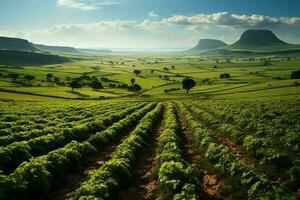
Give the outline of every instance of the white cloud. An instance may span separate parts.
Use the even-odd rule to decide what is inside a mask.
[[[139,26],[143,28],[143,29],[151,32],[156,33],[162,32],[163,26],[164,25],[159,22],[146,19],[146,20],[143,21]]]
[[[77,33],[87,32],[112,31],[121,30],[135,28],[136,26],[136,21],[124,20],[115,20],[113,21],[100,21],[92,23],[80,24],[65,24],[57,25],[47,28],[48,29],[43,29],[31,32],[32,33],[36,33],[53,34],[57,33],[68,34],[72,33],[76,34]]]
[[[288,42],[300,43],[299,36],[299,29],[300,19],[296,17],[279,17],[277,18],[259,15],[238,15],[225,12],[221,13],[216,13],[208,15],[201,14],[190,16],[178,15],[160,20],[156,19],[146,19],[142,21],[126,20],[97,21],[92,23],[70,24],[63,24],[51,26],[43,29],[19,31],[15,32],[7,30],[0,30],[0,35],[23,38],[27,39],[35,43],[39,43],[51,45],[59,45],[79,47],[95,47],[116,48],[120,47],[125,48],[164,48],[162,47],[173,48],[187,46],[193,47],[200,38],[222,39],[227,43],[231,43],[235,41],[245,29],[252,28],[270,28],[276,32],[278,36]],[[290,35],[283,35],[288,32]]]
[[[242,15],[232,14],[228,12],[217,12],[219,13],[208,14],[210,15],[200,14],[191,16],[179,15],[175,15],[169,18],[165,18],[160,22],[162,23],[174,25],[185,25],[190,26],[209,25],[224,26],[228,27],[243,28],[271,28],[291,26],[298,25],[300,24],[300,18],[296,17],[282,17],[278,18],[261,15],[253,14],[255,15]]]
[[[154,11],[150,11],[148,14],[148,16],[153,17],[159,17],[159,15]]]
[[[0,30],[0,36],[9,37],[16,37],[17,34],[14,32],[9,31],[5,30]]]
[[[99,9],[101,6],[114,5],[120,4],[126,0],[56,0],[58,6],[60,6],[70,8],[79,9],[85,11],[90,11]]]

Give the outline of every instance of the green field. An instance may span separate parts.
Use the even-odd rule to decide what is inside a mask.
[[[300,87],[295,84],[300,80],[289,78],[292,72],[300,69],[300,56],[285,57],[275,56],[270,56],[266,57],[271,60],[268,65],[264,65],[263,61],[264,57],[257,57],[251,61],[247,58],[231,58],[229,64],[226,59],[218,58],[217,60],[211,57],[181,56],[176,56],[168,54],[162,54],[158,55],[154,54],[147,55],[125,54],[115,54],[99,56],[93,56],[82,54],[64,54],[73,61],[61,64],[33,66],[14,66],[0,65],[1,76],[0,81],[0,89],[3,93],[0,98],[3,100],[16,100],[9,95],[18,93],[20,98],[23,92],[25,100],[28,100],[28,94],[33,95],[33,100],[37,95],[47,97],[56,98],[54,97],[69,99],[137,98],[141,97],[151,99],[198,97],[213,99],[232,98],[263,97],[269,97],[281,95],[300,95]],[[108,80],[102,81],[103,89],[93,90],[87,82],[82,88],[73,91],[68,85],[71,80],[80,76],[97,77],[100,81],[102,77]],[[191,90],[189,95],[185,95],[185,90],[182,90],[181,80],[186,77],[193,78],[196,82],[196,86]],[[128,91],[127,88],[118,87],[118,85],[126,84],[130,86],[132,77],[141,86],[142,90],[138,92]],[[49,81],[46,77],[48,73],[52,73],[54,77],[58,78],[60,82],[55,82],[52,77]],[[228,73],[231,77],[225,80],[219,78],[221,73]],[[20,74],[16,81],[8,76],[14,73]],[[29,81],[23,78],[27,75],[33,75],[36,79]],[[133,70],[141,70],[140,74],[136,75]],[[178,89],[166,93],[165,89]],[[16,101],[23,99],[19,98]]]
[[[76,54],[62,54],[71,60],[62,64],[40,65],[0,65],[0,189],[0,199],[53,199],[115,199],[119,200],[128,199],[188,199],[192,200],[203,199],[284,199],[295,200],[299,199],[300,168],[299,159],[300,79],[291,79],[291,73],[300,69],[300,55],[288,57],[280,56],[233,58],[179,55],[170,53],[152,54],[115,53],[103,55]],[[185,77],[193,79],[197,84],[187,93],[183,88],[182,81]],[[92,89],[91,84],[95,79],[102,83],[102,88]],[[133,77],[142,90],[131,91]],[[81,88],[69,87],[73,80],[79,80]],[[226,73],[231,76],[221,80],[220,75]],[[269,63],[265,66],[264,59],[268,59]]]

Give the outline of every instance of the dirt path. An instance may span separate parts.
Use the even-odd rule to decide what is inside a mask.
[[[252,157],[243,151],[239,145],[238,145],[229,138],[224,135],[224,134],[219,132],[218,130],[214,130],[216,138],[220,143],[228,148],[243,164],[244,165],[250,168],[258,168],[256,159]]]
[[[201,154],[198,147],[197,143],[194,139],[192,135],[192,131],[187,124],[183,115],[180,111],[180,110],[177,105],[176,107],[176,111],[177,117],[178,118],[184,142],[185,153],[188,160],[190,164],[196,165],[201,163]],[[206,194],[205,195],[207,199],[213,199],[217,197],[219,199],[231,199],[227,197],[221,197],[222,195],[221,196],[222,191],[220,191],[220,187],[223,185],[223,181],[218,179],[217,175],[211,174],[207,171],[209,170],[204,170],[204,175],[202,180],[203,184],[202,183],[202,188]]]
[[[156,181],[152,179],[152,175],[154,170],[155,165],[155,161],[157,141],[160,134],[163,128],[163,116],[155,126],[153,130],[152,140],[149,145],[147,145],[138,157],[137,163],[133,172],[133,184],[125,191],[120,191],[117,198],[119,200],[155,200]],[[164,114],[161,115],[164,116]]]
[[[263,172],[263,170],[258,168],[257,162],[256,159],[241,149],[243,148],[241,147],[237,144],[230,138],[221,132],[216,128],[211,127],[209,123],[207,121],[203,120],[197,116],[196,117],[190,109],[189,108],[190,111],[196,119],[204,123],[207,128],[213,132],[215,137],[218,141],[221,144],[227,147],[231,152],[233,154],[242,162],[244,166],[251,168],[255,168],[259,170],[262,174]],[[210,114],[214,117],[218,119],[218,117],[213,113],[206,109],[201,107],[201,109],[202,109]]]
[[[88,157],[85,165],[80,168],[76,174],[72,174],[68,175],[67,179],[62,185],[58,186],[58,189],[50,194],[46,199],[51,200],[59,200],[70,199],[72,196],[73,191],[76,190],[85,179],[92,170],[97,169],[107,161],[110,160],[114,152],[117,145],[127,138],[129,134],[135,127],[135,126],[129,130],[125,131],[125,134],[117,141],[113,144],[111,144],[107,146],[99,153],[95,155]]]
[[[186,156],[187,161],[191,164],[197,164],[201,159],[201,157],[196,143],[193,138],[192,133],[185,120],[183,115],[179,110],[177,106],[176,107],[176,113],[179,124],[182,137],[184,144],[183,148],[184,148]]]

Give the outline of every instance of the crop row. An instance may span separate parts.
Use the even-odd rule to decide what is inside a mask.
[[[84,142],[80,143],[76,141],[72,141],[64,147],[52,151],[45,155],[31,159],[30,161],[24,162],[11,174],[7,176],[0,176],[0,183],[2,187],[0,189],[0,199],[37,199],[46,197],[49,192],[57,187],[61,181],[65,180],[68,174],[75,173],[79,166],[83,165],[84,161],[88,156],[102,151],[105,146],[114,142],[129,128],[138,123],[140,119],[154,107],[156,103],[151,103],[140,110],[135,112],[121,120],[113,124],[112,126],[105,130],[97,133]]]
[[[170,103],[168,103],[164,120],[164,125],[163,130],[161,134],[158,139],[158,154],[156,162],[158,166],[156,166],[158,173],[158,188],[162,198],[165,199],[199,199],[200,190],[200,186],[202,178],[201,173],[193,166],[188,163],[185,159],[184,154],[181,147],[182,143],[180,135],[180,129],[178,120],[176,116],[176,112],[174,106]]]
[[[214,103],[202,103],[201,106],[208,110],[213,111],[213,113],[219,117],[224,119],[227,123],[234,123],[237,128],[242,131],[246,131],[250,133],[254,133],[260,136],[260,137],[264,137],[272,141],[273,147],[280,147],[287,150],[288,153],[294,152],[297,155],[300,151],[300,135],[296,133],[300,132],[300,114],[299,116],[300,107],[297,103],[283,102],[271,102],[267,103],[255,102],[243,102],[236,104],[229,102],[223,102],[222,104]],[[272,139],[276,136],[276,142]]]
[[[217,139],[214,137],[214,133],[209,129],[208,129],[201,122],[196,120],[189,110],[190,109],[194,111],[198,109],[193,106],[189,105],[189,109],[185,106],[183,104],[179,104],[181,109],[185,116],[185,117],[188,122],[190,127],[193,131],[193,134],[195,141],[199,142],[199,149],[208,160],[214,164],[214,165],[220,172],[229,176],[234,176],[237,181],[238,181],[240,192],[243,192],[247,195],[248,199],[289,199],[291,200],[296,198],[283,186],[277,186],[271,183],[271,181],[265,176],[261,174],[255,169],[244,166],[241,162],[236,156],[232,154],[228,148],[219,143]]]
[[[251,155],[260,161],[260,165],[267,169],[267,173],[273,176],[279,176],[285,179],[289,180],[289,184],[292,188],[300,184],[300,160],[292,160],[291,155],[286,152],[282,152],[275,148],[270,139],[268,139],[261,134],[257,135],[253,135],[247,134],[241,131],[233,124],[223,122],[204,110],[203,110],[194,104],[191,104],[197,109],[193,109],[197,116],[198,117],[205,120],[209,125],[220,130],[222,132],[234,139],[239,144]],[[275,166],[276,168],[271,171],[269,170],[270,166]]]
[[[57,133],[45,135],[40,137],[34,138],[27,141],[17,142],[11,144],[5,147],[0,147],[0,170],[3,170],[5,174],[7,174],[16,168],[20,164],[25,161],[29,160],[30,158],[46,154],[47,153],[58,148],[62,147],[73,140],[79,141],[83,141],[87,139],[98,131],[102,131],[103,130],[114,123],[123,118],[127,115],[145,106],[145,102],[136,106],[130,107],[124,110],[118,112],[112,113],[106,117],[101,117],[95,121],[89,122],[83,125],[78,125],[71,128],[67,128]]]
[[[21,134],[21,136],[27,135],[27,131],[37,131],[50,127],[54,128],[59,127],[65,127],[70,126],[73,122],[84,121],[90,119],[97,114],[102,114],[112,109],[124,108],[130,104],[123,104],[119,105],[113,104],[104,105],[100,104],[99,106],[85,107],[81,107],[74,109],[71,104],[70,107],[64,107],[58,112],[52,112],[48,111],[43,114],[39,115],[34,113],[34,110],[28,111],[33,114],[24,115],[18,118],[18,108],[14,111],[14,115],[10,114],[4,116],[0,123],[0,130],[1,128],[0,134],[1,138],[0,139],[0,146],[7,144],[5,135],[9,138],[17,134]]]
[[[124,107],[115,107],[107,109],[94,111],[93,115],[89,115],[89,118],[85,115],[79,118],[77,117],[78,121],[76,120],[75,120],[71,122],[64,122],[62,123],[57,121],[55,122],[52,121],[50,126],[49,127],[47,123],[46,124],[42,124],[40,128],[44,128],[41,130],[35,129],[28,131],[23,132],[19,132],[12,134],[0,137],[0,146],[5,146],[13,142],[22,141],[31,139],[45,135],[50,134],[52,134],[59,131],[60,129],[64,128],[68,128],[72,126],[76,123],[77,124],[86,123],[94,120],[97,118],[105,116],[110,113],[115,112],[121,109],[128,107],[128,106]],[[45,118],[44,122],[48,122]]]
[[[121,144],[117,146],[112,158],[98,169],[92,171],[85,181],[81,185],[74,193],[73,198],[76,199],[112,199],[117,193],[120,189],[125,188],[129,185],[132,179],[132,174],[134,165],[136,160],[139,153],[143,148],[150,140],[151,135],[151,131],[156,123],[160,117],[163,107],[164,106],[160,103],[155,109],[148,113],[146,115],[140,122],[136,128],[131,132],[128,138],[124,140]]]

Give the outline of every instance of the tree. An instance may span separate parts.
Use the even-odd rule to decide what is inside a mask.
[[[97,80],[93,80],[90,85],[93,89],[102,89],[103,88],[102,83]]]
[[[196,84],[196,83],[193,79],[189,78],[184,78],[182,81],[182,88],[186,90],[187,92],[188,95],[190,89],[194,87]]]
[[[135,83],[135,79],[133,78],[130,80],[132,85]]]
[[[291,75],[291,79],[299,79],[300,77],[300,70],[296,70],[298,71],[292,71]]]
[[[60,80],[58,77],[54,77],[54,80],[57,84]]]
[[[135,75],[137,75],[141,74],[141,70],[134,70]]]
[[[230,74],[226,73],[224,73],[220,75],[220,78],[223,79],[229,79],[231,77]]]
[[[264,60],[262,65],[265,66],[267,66],[271,64],[269,60]]]
[[[12,73],[7,75],[11,78],[12,78],[12,81],[16,81],[16,80],[19,76],[19,74],[17,73]]]
[[[166,67],[164,67],[163,69],[164,71],[168,71],[170,70]]]
[[[74,79],[74,81],[73,79],[69,85],[72,89],[72,91],[75,89],[81,88],[83,86],[81,85],[79,80]]]
[[[163,78],[165,80],[169,80],[170,79],[168,75],[164,75]]]
[[[135,84],[133,85],[128,87],[128,90],[138,92],[142,90],[141,86],[137,84]]]
[[[152,68],[151,71],[150,71],[152,75],[154,72],[154,70]]]
[[[27,80],[31,81],[35,79],[35,76],[31,75],[26,75],[23,77]]]
[[[175,67],[175,66],[171,66],[171,67],[174,71]]]
[[[53,74],[52,73],[48,73],[46,76],[48,81],[49,80],[53,77]]]

